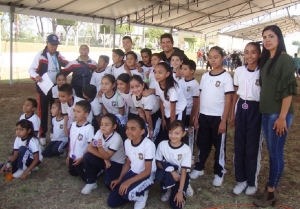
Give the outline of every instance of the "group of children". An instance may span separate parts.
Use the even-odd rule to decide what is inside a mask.
[[[175,52],[171,57],[171,66],[163,61],[159,53],[152,54],[150,49],[141,50],[142,60],[139,62],[137,53],[131,51],[126,54],[120,49],[113,50],[113,66],[108,66],[109,56],[100,55],[98,62],[98,68],[93,72],[90,85],[85,85],[82,90],[83,98],[77,98],[71,85],[67,84],[65,75],[59,72],[56,77],[57,83],[52,89],[56,99],[51,108],[53,132],[48,146],[42,151],[37,139],[38,135],[39,120],[34,113],[38,103],[33,99],[27,99],[23,107],[24,113],[17,124],[14,152],[10,158],[15,172],[13,177],[25,179],[29,172],[37,168],[43,157],[49,157],[56,154],[66,157],[66,163],[69,167],[69,175],[80,176],[86,184],[80,193],[88,194],[97,187],[97,177],[105,171],[104,185],[111,190],[107,202],[110,207],[117,207],[134,200],[136,209],[145,207],[149,189],[156,180],[162,188],[162,201],[169,201],[172,208],[183,208],[187,194],[193,194],[189,179],[195,179],[204,174],[205,164],[213,145],[215,149],[213,186],[221,186],[226,172],[225,167],[225,158],[227,119],[231,110],[231,124],[236,126],[235,135],[235,174],[238,183],[233,192],[239,194],[247,188],[246,194],[253,195],[257,188],[258,161],[260,136],[260,114],[258,109],[259,95],[259,73],[257,65],[261,47],[252,41],[245,47],[245,58],[248,64],[237,69],[233,81],[232,76],[221,67],[225,54],[219,46],[212,47],[209,52],[209,60],[213,70],[204,74],[199,85],[194,76],[196,65],[192,59],[183,63],[183,55]],[[188,126],[199,130],[196,141],[199,151],[199,159],[191,173],[192,152],[189,146],[182,142]],[[4,172],[5,163],[0,171]],[[28,161],[24,160],[24,151]]]

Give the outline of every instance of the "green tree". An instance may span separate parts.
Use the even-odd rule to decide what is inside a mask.
[[[128,35],[132,33],[134,30],[134,26],[130,26],[130,28],[128,24],[124,24],[126,25],[118,25],[117,24],[115,33],[120,35],[119,38],[119,46],[121,46],[121,40],[124,35]]]
[[[150,39],[148,40],[151,42],[156,42],[154,41],[159,40],[161,35],[164,34],[164,30],[160,29],[150,28],[148,28],[145,33],[145,37]]]
[[[184,38],[184,41],[188,42],[189,46],[190,46],[189,50],[190,52],[194,52],[195,47],[195,43],[199,42],[198,41],[198,39],[196,38]]]
[[[68,34],[70,29],[74,26],[76,26],[76,24],[78,24],[76,21],[63,19],[58,19],[56,20],[57,24],[57,25],[61,25],[64,29],[66,33],[66,43],[64,44],[68,45]]]
[[[292,45],[300,46],[300,41],[292,41]]]

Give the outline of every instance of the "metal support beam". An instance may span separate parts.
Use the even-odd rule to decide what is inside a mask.
[[[115,45],[116,35],[116,20],[114,20],[113,31],[113,49],[115,49]]]
[[[13,74],[13,25],[14,19],[15,9],[14,5],[10,5],[10,84],[12,84]]]

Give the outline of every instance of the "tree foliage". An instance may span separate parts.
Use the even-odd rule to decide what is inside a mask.
[[[294,41],[293,40],[292,45],[300,46],[300,41]]]
[[[60,19],[56,19],[57,25],[66,26],[74,26],[77,22],[72,20]]]
[[[116,32],[114,33],[118,34],[123,35],[131,33],[134,31],[134,26],[130,26],[130,28],[128,24],[124,24],[126,25],[117,25],[116,28]]]
[[[147,39],[148,37],[150,42],[154,42],[156,39],[160,39],[160,37],[163,33],[164,35],[164,30],[160,29],[150,28],[148,28],[145,33],[145,36]]]
[[[111,34],[110,33],[111,30],[110,25],[101,25],[100,28],[100,34],[105,34],[103,33],[107,34]]]

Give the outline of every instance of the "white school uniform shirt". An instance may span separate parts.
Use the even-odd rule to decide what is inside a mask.
[[[25,113],[21,115],[19,119],[20,120],[25,119],[32,122],[33,126],[35,132],[39,132],[41,122],[40,118],[35,114],[33,112],[31,116],[27,118]]]
[[[234,93],[233,82],[232,78],[230,74],[224,70],[224,71],[217,75],[212,75],[211,72],[206,72],[208,73],[203,74],[200,84],[199,88],[200,92],[200,113],[211,116],[222,116],[223,114],[224,109],[225,105],[225,95],[230,93]]]
[[[176,77],[176,72],[173,72],[173,76],[174,80],[178,83],[179,81],[183,79],[183,78]]]
[[[132,99],[132,93],[130,92],[126,94],[124,93],[120,93],[120,94],[122,97],[124,101],[125,105],[125,113],[127,116],[129,112],[133,114],[138,115],[138,111]]]
[[[200,93],[198,89],[199,85],[199,84],[195,78],[194,78],[190,80],[182,79],[179,80],[178,84],[180,87],[187,101],[186,114],[187,115],[191,115],[191,113],[193,105],[193,99],[195,98],[199,98]]]
[[[70,128],[71,124],[75,121],[74,119],[74,115],[73,110],[76,103],[82,100],[84,100],[85,99],[75,96],[73,96],[73,103],[70,107],[66,101],[66,103],[62,103],[61,106],[63,116],[64,115],[68,115],[68,119],[67,128]],[[87,121],[92,122],[93,116],[91,112],[93,111],[91,111],[88,116],[87,119]]]
[[[155,95],[152,94],[146,97],[142,97],[139,99],[134,95],[132,95],[132,99],[134,104],[136,108],[141,108],[145,111],[151,111],[151,115],[152,114],[156,113],[159,109],[160,107],[160,103],[159,98]]]
[[[174,147],[169,143],[171,142],[166,140],[159,143],[156,153],[156,160],[159,161],[164,161],[169,163],[173,165],[177,165],[179,173],[181,173],[181,168],[186,168],[188,173],[191,167],[191,150],[189,146],[183,143],[178,147]]]
[[[58,99],[59,97],[58,85],[54,85],[51,90],[52,90],[52,96],[54,99]],[[73,92],[73,95],[76,95],[75,92],[74,88],[73,90],[72,88]]]
[[[77,126],[77,122],[73,122],[71,127],[70,134],[70,153],[69,157],[72,158],[72,155],[75,155],[77,159],[82,157],[86,151],[88,147],[88,145],[92,140],[94,136],[94,130],[93,126],[89,123],[87,122],[81,126]]]
[[[61,120],[57,120],[57,117],[54,117],[53,119],[52,117],[53,132],[52,136],[51,141],[61,141],[68,142],[68,135],[67,137],[64,131],[64,119],[62,118]]]
[[[142,79],[143,81],[144,79],[144,72],[140,72],[136,69],[130,69],[131,74],[132,76],[135,75],[139,75]]]
[[[164,108],[164,113],[167,118],[170,118],[170,114],[171,112],[170,107],[170,103],[176,103],[176,107],[175,114],[176,115],[183,112],[186,107],[187,103],[187,102],[179,86],[176,86],[169,89],[167,95],[168,96],[167,99],[165,99],[164,94],[164,90],[161,88],[159,82],[158,84],[157,82],[155,91],[157,96],[162,100]]]
[[[41,160],[43,159],[41,147],[37,138],[33,137],[30,140],[28,146],[26,146],[27,140],[23,140],[19,137],[16,137],[15,142],[14,140],[14,145],[13,149],[16,151],[18,151],[21,146],[25,146],[28,147],[29,151],[33,154],[37,153],[38,151],[39,155],[39,161],[43,161]],[[32,158],[33,160],[33,155]]]
[[[112,97],[108,98],[107,98],[105,94],[101,95],[103,96],[99,98],[99,101],[102,106],[103,104],[109,114],[110,113],[117,115],[118,113],[119,115],[119,108],[121,108],[125,107],[125,104],[123,99],[121,95],[116,90],[114,94]]]
[[[126,156],[125,157],[125,152],[122,138],[121,137],[117,132],[113,132],[106,140],[103,134],[99,129],[94,136],[93,139],[93,140],[97,140],[101,139],[102,141],[102,145],[103,149],[107,152],[109,150],[113,151],[114,153],[110,159],[110,161],[112,161],[120,164],[124,164]]]
[[[125,73],[127,74],[127,72],[124,67],[124,63],[125,64],[124,62],[122,65],[118,67],[115,65],[112,66],[112,71],[111,69],[112,73],[112,74],[115,78],[116,80],[120,74]]]
[[[100,72],[94,71],[91,78],[90,84],[94,85],[94,87],[95,85],[98,93],[101,89],[101,82],[103,77],[108,74],[112,74],[112,66],[108,66],[106,69]]]
[[[234,77],[234,86],[239,88],[238,89],[237,94],[240,98],[244,100],[255,101],[260,101],[260,94],[261,88],[259,82],[260,72],[257,68],[255,71],[249,71],[247,67],[245,66],[240,66],[235,70]],[[247,93],[247,98],[246,96]]]
[[[145,162],[148,161],[152,161],[152,167],[151,172],[155,172],[156,170],[155,155],[155,146],[154,144],[149,138],[145,137],[139,144],[135,145],[134,145],[130,139],[125,140],[124,145],[125,149],[126,157],[128,157],[131,162],[131,168],[130,168],[134,173],[138,174],[145,170]]]
[[[100,104],[98,99],[96,98],[98,97],[94,98],[90,103],[91,107],[91,112],[93,116],[100,116],[101,114],[101,104]]]

